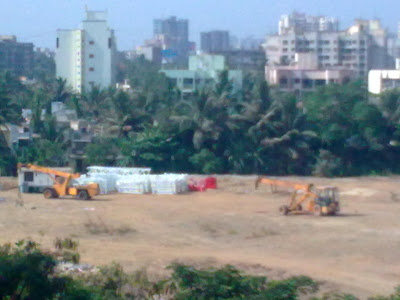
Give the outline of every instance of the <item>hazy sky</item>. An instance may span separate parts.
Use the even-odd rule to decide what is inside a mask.
[[[342,27],[350,26],[354,18],[380,18],[385,26],[395,33],[400,19],[400,0],[282,0],[278,1],[266,0],[84,0],[1,0],[0,19],[0,34],[15,34],[19,40],[33,42],[36,46],[54,48],[57,28],[66,29],[78,28],[81,21],[84,17],[84,9],[86,4],[92,10],[108,10],[110,27],[115,29],[118,41],[118,49],[124,50],[133,48],[152,36],[152,19],[173,15],[190,20],[190,39],[198,42],[200,32],[206,30],[221,29],[228,30],[234,35],[241,37],[251,36],[262,37],[266,34],[277,31],[277,23],[281,14],[287,14],[294,10],[303,11],[309,14],[320,14],[338,17]]]

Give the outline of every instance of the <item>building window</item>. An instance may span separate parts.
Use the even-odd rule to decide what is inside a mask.
[[[95,55],[91,54],[90,53],[89,58],[94,58],[94,56]]]
[[[33,182],[34,180],[34,173],[32,172],[24,172],[24,181],[27,182]]]
[[[177,78],[169,78],[168,80],[172,86],[176,86],[177,84]]]
[[[284,45],[287,45],[288,43],[287,39],[286,41],[285,39],[283,42]]]
[[[108,38],[108,48],[112,49],[111,48],[112,44],[112,39],[110,38]]]
[[[311,89],[313,86],[313,80],[309,79],[303,79],[302,83],[302,87],[306,89]]]
[[[56,41],[56,47],[59,48],[59,38],[57,38]]]
[[[90,46],[91,45],[94,45],[94,41],[89,41]]]
[[[93,72],[95,70],[93,69],[95,68],[91,67],[90,66],[89,71]]]
[[[184,78],[183,81],[183,85],[187,86],[188,85],[193,85],[193,78]]]
[[[288,81],[287,77],[284,77],[284,76],[280,78],[279,82],[280,86],[285,87],[283,86],[287,86],[288,82]]]

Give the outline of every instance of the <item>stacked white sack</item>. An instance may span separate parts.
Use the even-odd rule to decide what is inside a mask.
[[[100,193],[101,194],[106,194],[110,192],[108,186],[106,179],[99,177],[85,175],[81,175],[77,180],[76,178],[76,184],[74,185],[86,185],[92,183],[96,183],[99,185]]]
[[[150,182],[148,178],[148,175],[133,175],[131,176],[121,176],[119,180],[118,180],[116,184],[118,192],[122,193],[139,194],[146,194],[151,192]]]
[[[150,177],[151,189],[153,194],[177,194],[181,193],[186,192],[188,188],[187,185],[187,175],[183,174],[165,174],[161,175],[154,175]]]
[[[88,168],[88,175],[95,181],[105,181],[103,191],[106,193],[114,192],[118,190],[117,183],[118,179],[124,178],[128,176],[132,176],[136,174],[149,174],[151,170],[150,168],[129,168],[109,167],[105,167],[93,166]]]

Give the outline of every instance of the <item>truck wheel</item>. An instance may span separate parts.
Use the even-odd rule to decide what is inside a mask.
[[[289,207],[285,205],[284,205],[279,208],[279,212],[283,215],[288,215],[289,211]]]
[[[78,192],[77,198],[80,200],[89,200],[90,198],[88,192],[86,190],[82,190]]]
[[[53,197],[54,194],[52,189],[45,189],[43,193],[45,198],[48,199],[54,198]]]

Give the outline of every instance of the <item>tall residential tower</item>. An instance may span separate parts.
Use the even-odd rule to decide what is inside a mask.
[[[180,63],[184,62],[185,63],[187,62],[189,53],[193,48],[193,44],[189,40],[189,21],[186,19],[179,19],[174,16],[164,19],[155,19],[153,22],[153,31],[154,35],[153,40],[147,42],[148,45],[160,47],[162,50],[162,55],[164,60],[168,62]]]
[[[229,40],[230,40],[229,32],[228,31],[220,30],[216,30],[212,31],[206,32],[201,32],[201,50],[206,53],[212,53],[220,51],[226,51],[230,50]]]
[[[94,85],[104,88],[114,84],[115,80],[115,69],[116,47],[114,32],[108,27],[106,11],[92,11],[86,10],[86,18],[81,25],[81,29],[67,30],[60,29],[57,31],[56,50],[56,76],[67,80],[67,82],[75,91],[80,93],[85,90],[89,90]]]

